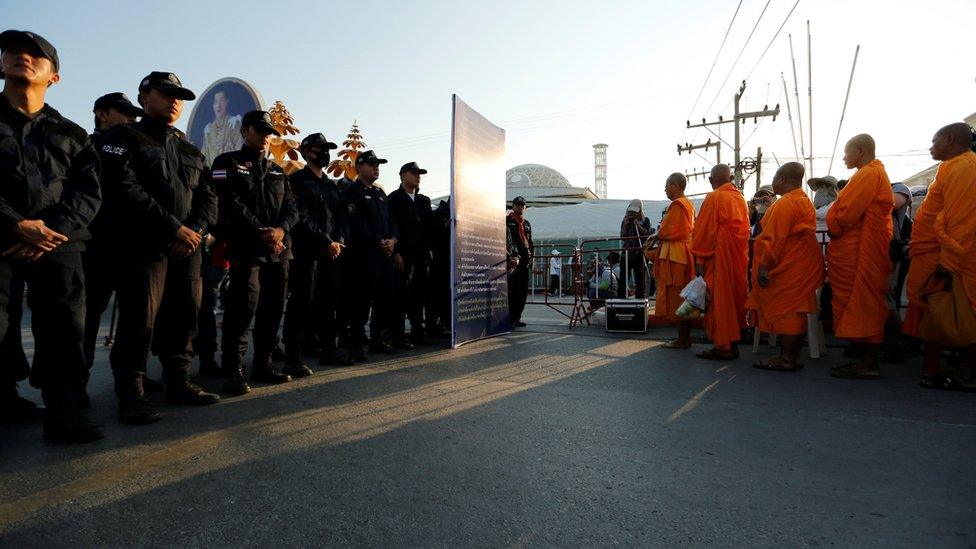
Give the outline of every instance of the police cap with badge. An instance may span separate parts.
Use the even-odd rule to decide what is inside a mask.
[[[172,97],[183,100],[195,100],[196,96],[192,91],[184,87],[178,77],[173,72],[154,71],[142,79],[138,88],[139,92],[147,92],[153,89],[158,90]]]
[[[367,150],[357,156],[355,164],[358,166],[363,164],[374,165],[378,165],[387,163],[388,161],[385,159],[378,158],[375,153],[371,150]]]
[[[251,127],[265,134],[273,134],[277,136],[281,135],[279,131],[274,126],[270,115],[267,111],[256,110],[245,113],[242,117],[241,127]]]
[[[304,138],[299,146],[303,149],[315,148],[320,149],[333,150],[338,148],[338,144],[328,141],[322,133],[313,133]]]
[[[97,99],[94,104],[93,111],[97,111],[101,110],[106,111],[114,109],[124,114],[135,117],[142,117],[146,116],[145,110],[133,104],[127,96],[121,92],[114,92],[102,96]]]
[[[28,48],[33,56],[38,57],[43,57],[49,59],[53,65],[53,72],[59,72],[59,57],[56,48],[49,42],[41,36],[29,31],[9,30],[0,33],[0,52],[19,45]],[[3,70],[0,70],[0,79],[4,78]]]

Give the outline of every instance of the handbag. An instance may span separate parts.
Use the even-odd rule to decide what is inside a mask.
[[[964,288],[955,275],[948,275],[941,288],[923,294],[922,298],[927,304],[927,309],[919,325],[919,336],[924,341],[945,347],[956,348],[964,348],[976,343],[976,313],[970,303]],[[925,288],[929,288],[932,281],[940,276],[934,272],[926,283]]]

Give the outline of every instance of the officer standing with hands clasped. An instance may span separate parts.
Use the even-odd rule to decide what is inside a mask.
[[[47,40],[31,32],[10,30],[0,33],[0,78],[4,79],[0,103],[0,199],[0,342],[12,330],[20,331],[20,325],[10,323],[24,296],[17,281],[26,281],[30,289],[28,304],[32,311],[32,327],[36,345],[30,383],[41,390],[45,406],[44,436],[49,440],[82,443],[103,438],[103,427],[91,422],[81,410],[87,371],[83,349],[84,311],[84,289],[81,252],[89,236],[88,227],[100,205],[98,159],[85,131],[45,103],[46,89],[60,81],[58,51]],[[4,375],[5,366],[0,363],[0,399],[5,407],[30,407],[31,403],[20,398],[16,390],[17,376]]]
[[[396,352],[384,339],[390,323],[390,305],[392,300],[393,270],[391,258],[397,241],[397,230],[390,217],[388,198],[385,192],[375,184],[379,176],[379,166],[388,161],[377,157],[371,149],[359,154],[356,159],[357,179],[342,192],[348,209],[350,225],[350,242],[343,265],[347,291],[345,301],[350,312],[350,324],[347,344],[352,358],[360,362],[367,361],[362,346],[365,342],[365,323],[369,320],[370,335],[369,350],[373,353],[392,354]]]
[[[292,257],[289,234],[299,220],[298,209],[282,168],[267,158],[271,135],[281,135],[273,126],[269,113],[262,111],[250,111],[243,116],[241,132],[245,141],[240,151],[222,153],[213,162],[213,176],[217,185],[220,207],[220,235],[228,241],[227,254],[231,262],[223,325],[222,344],[222,365],[224,373],[224,392],[236,396],[250,392],[250,387],[244,378],[243,363],[247,348],[247,331],[253,318],[256,323],[253,330],[254,350],[251,382],[282,383],[291,381],[292,377],[306,377],[313,372],[302,364],[289,364],[284,374],[273,367],[271,357],[283,311],[287,289],[289,261]]]
[[[414,162],[409,162],[400,168],[401,186],[389,195],[391,216],[399,234],[399,239],[394,250],[393,260],[396,282],[396,291],[391,329],[394,348],[410,349],[413,344],[429,345],[433,343],[425,333],[425,311],[429,310],[429,271],[431,260],[430,232],[433,214],[430,199],[419,192],[421,176],[428,173]],[[404,315],[409,318],[411,327],[410,341],[404,336]]]
[[[196,331],[201,292],[201,238],[216,219],[216,202],[209,170],[205,165],[202,153],[174,125],[182,113],[184,101],[195,99],[195,94],[183,86],[174,73],[153,71],[140,82],[138,100],[147,114],[137,124],[116,126],[104,136],[101,147],[103,192],[110,197],[104,215],[120,223],[118,252],[126,257],[119,265],[119,282],[117,293],[119,307],[117,335],[110,355],[122,423],[143,425],[157,421],[161,418],[144,396],[143,382],[150,348],[163,366],[167,400],[173,403],[193,405],[210,405],[220,401],[218,396],[204,391],[188,379],[193,356],[192,340]]]
[[[283,335],[287,364],[291,369],[303,366],[302,357],[310,351],[319,351],[320,365],[349,366],[355,362],[336,347],[337,329],[336,317],[340,283],[340,259],[349,232],[346,208],[336,182],[326,177],[323,169],[329,165],[330,151],[337,148],[336,144],[328,141],[320,132],[305,137],[299,149],[306,162],[306,167],[288,176],[298,204],[300,221],[293,231],[294,257],[291,263],[289,284],[290,292],[284,324]],[[308,344],[316,344],[318,349],[303,348]]]

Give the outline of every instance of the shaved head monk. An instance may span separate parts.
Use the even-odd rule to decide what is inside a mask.
[[[887,281],[892,268],[888,253],[893,231],[892,224],[893,195],[890,182],[882,163],[875,158],[875,141],[868,134],[860,134],[848,141],[844,150],[844,161],[847,168],[857,170],[832,206],[827,216],[827,225],[830,238],[827,257],[834,319],[834,332],[837,337],[850,340],[859,358],[857,361],[834,367],[831,371],[831,376],[850,379],[875,379],[879,377],[877,362],[877,346],[883,341],[884,327],[890,311],[885,297],[888,290]]]
[[[941,161],[934,181],[929,187],[925,200],[917,211],[911,237],[910,252],[911,261],[906,282],[909,305],[902,331],[919,338],[919,325],[926,312],[926,304],[922,297],[930,278],[944,278],[950,274],[964,285],[971,304],[976,308],[976,213],[976,153],[972,152],[973,138],[971,127],[964,123],[956,123],[940,128],[933,138],[930,152],[934,160]],[[925,341],[925,371],[919,384],[927,387],[941,389],[974,388],[973,369],[976,365],[976,347],[966,349],[963,376],[957,377],[943,373],[940,366],[941,346]]]
[[[709,300],[705,317],[706,332],[715,344],[713,348],[697,354],[699,358],[723,360],[739,357],[736,342],[741,339],[741,330],[746,327],[745,303],[747,296],[748,247],[750,232],[748,207],[742,194],[732,182],[732,174],[729,165],[719,164],[712,168],[709,179],[714,191],[706,196],[694,226],[691,247],[696,263],[696,272],[703,276],[708,288]]]
[[[654,264],[653,276],[657,285],[655,315],[677,324],[678,328],[678,338],[668,342],[663,347],[686,349],[691,346],[689,321],[676,317],[675,312],[682,302],[680,291],[695,277],[694,259],[691,253],[690,246],[695,215],[693,204],[684,196],[687,180],[682,173],[673,173],[666,179],[665,190],[670,202],[655,238],[661,243]]]
[[[823,256],[816,235],[816,213],[812,203],[803,190],[804,167],[795,161],[779,167],[773,179],[773,192],[781,198],[772,204],[763,218],[762,229],[753,246],[752,288],[747,303],[749,309],[757,312],[757,326],[761,331],[781,335],[781,355],[753,365],[763,370],[794,371],[799,367],[798,358],[806,328],[807,314],[817,312],[816,291],[822,285],[825,273]]]

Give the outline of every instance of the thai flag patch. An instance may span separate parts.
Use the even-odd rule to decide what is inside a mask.
[[[227,171],[225,169],[221,169],[219,170],[213,170],[212,175],[212,179],[217,180],[225,180],[227,175]]]

